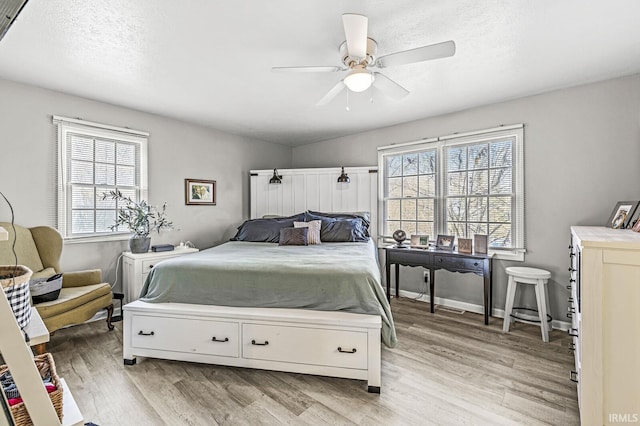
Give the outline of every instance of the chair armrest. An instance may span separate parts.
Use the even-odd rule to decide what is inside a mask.
[[[100,269],[94,269],[85,271],[67,272],[63,273],[63,287],[76,287],[94,284],[98,284],[102,282],[102,273]]]

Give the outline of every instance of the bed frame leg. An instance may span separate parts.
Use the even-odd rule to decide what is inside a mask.
[[[368,393],[373,393],[380,394],[380,387],[378,386],[368,386]]]

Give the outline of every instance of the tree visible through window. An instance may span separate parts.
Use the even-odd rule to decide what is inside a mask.
[[[416,234],[429,235],[433,240],[438,233],[470,238],[476,234],[488,235],[490,248],[523,248],[523,204],[521,151],[522,128],[515,131],[483,134],[459,140],[452,138],[403,147],[389,147],[388,152],[382,151],[380,157],[381,162],[383,191],[383,230],[385,236],[391,236],[396,229],[403,229],[407,235]]]

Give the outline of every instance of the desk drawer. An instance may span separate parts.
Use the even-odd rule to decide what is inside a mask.
[[[426,251],[415,250],[405,249],[407,250],[393,251],[388,250],[386,253],[387,258],[387,263],[401,264],[407,266],[421,266],[428,267],[430,264],[430,253]]]
[[[473,272],[482,273],[483,271],[483,261],[479,259],[462,258],[450,256],[446,256],[434,255],[434,261],[433,266],[437,268],[449,269],[453,269],[457,271],[469,271]]]

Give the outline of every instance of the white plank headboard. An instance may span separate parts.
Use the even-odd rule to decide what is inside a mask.
[[[341,172],[341,168],[278,169],[278,174],[282,176],[282,184],[268,184],[273,174],[273,170],[251,170],[250,185],[250,219],[259,218],[265,215],[276,215],[287,216],[310,210],[325,212],[369,212],[371,216],[370,233],[375,242],[378,235],[378,194],[377,189],[378,183],[377,167],[344,167],[350,179],[350,183],[338,183],[337,180]]]

